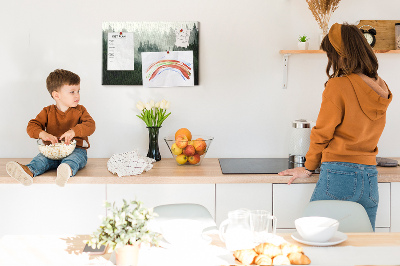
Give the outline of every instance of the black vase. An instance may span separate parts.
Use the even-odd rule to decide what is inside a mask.
[[[160,161],[161,160],[161,156],[159,150],[158,140],[159,132],[160,127],[147,127],[149,132],[149,148],[148,150],[147,157],[155,159],[156,161]]]

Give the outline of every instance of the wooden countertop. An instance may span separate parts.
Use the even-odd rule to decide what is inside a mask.
[[[69,180],[67,184],[206,184],[229,183],[287,183],[291,177],[285,176],[279,176],[275,174],[222,174],[218,159],[214,158],[205,158],[200,166],[183,165],[179,165],[171,158],[165,158],[158,162],[154,163],[153,169],[140,175],[119,178],[117,175],[114,175],[107,170],[107,164],[108,158],[89,158],[86,167],[78,172],[78,174]],[[23,164],[29,163],[31,158],[0,158],[0,184],[15,184],[19,183],[8,175],[5,168],[6,163],[13,160]],[[400,167],[378,167],[378,182],[400,182]],[[34,184],[54,184],[56,173],[55,169],[34,178]],[[318,175],[314,175],[309,178],[296,179],[294,183],[316,183],[318,179]],[[392,158],[398,160],[400,158]]]

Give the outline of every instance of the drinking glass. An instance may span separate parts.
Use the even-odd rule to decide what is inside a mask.
[[[271,213],[265,210],[253,210],[251,211],[250,212],[250,226],[253,234],[253,238],[254,242],[258,244],[261,243],[266,242],[267,239],[271,236],[269,232],[270,226],[270,221],[272,220],[273,221],[272,228],[272,234],[276,235],[276,228],[277,220],[275,216],[271,215]]]

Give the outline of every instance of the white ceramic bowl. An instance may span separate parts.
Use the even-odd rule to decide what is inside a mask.
[[[303,217],[295,220],[295,226],[298,232],[303,239],[307,241],[314,242],[318,242],[320,243],[325,242],[332,238],[338,229],[339,223],[337,220],[326,217],[322,217],[312,216],[310,217]]]
[[[167,241],[171,244],[176,245],[188,245],[188,244],[201,241],[202,237],[202,232],[204,228],[203,224],[199,221],[187,219],[172,219],[174,220],[163,221],[160,227],[162,235],[166,241]]]

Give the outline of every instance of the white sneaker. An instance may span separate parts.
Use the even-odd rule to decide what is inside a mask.
[[[59,165],[57,169],[57,176],[55,180],[56,185],[61,186],[59,187],[64,187],[68,180],[71,176],[72,175],[72,171],[69,165],[65,163],[63,163]]]
[[[13,161],[11,161],[6,164],[6,170],[9,175],[21,183],[26,186],[28,186],[32,185],[33,181],[33,175],[32,173],[27,166],[19,164],[20,163]]]

